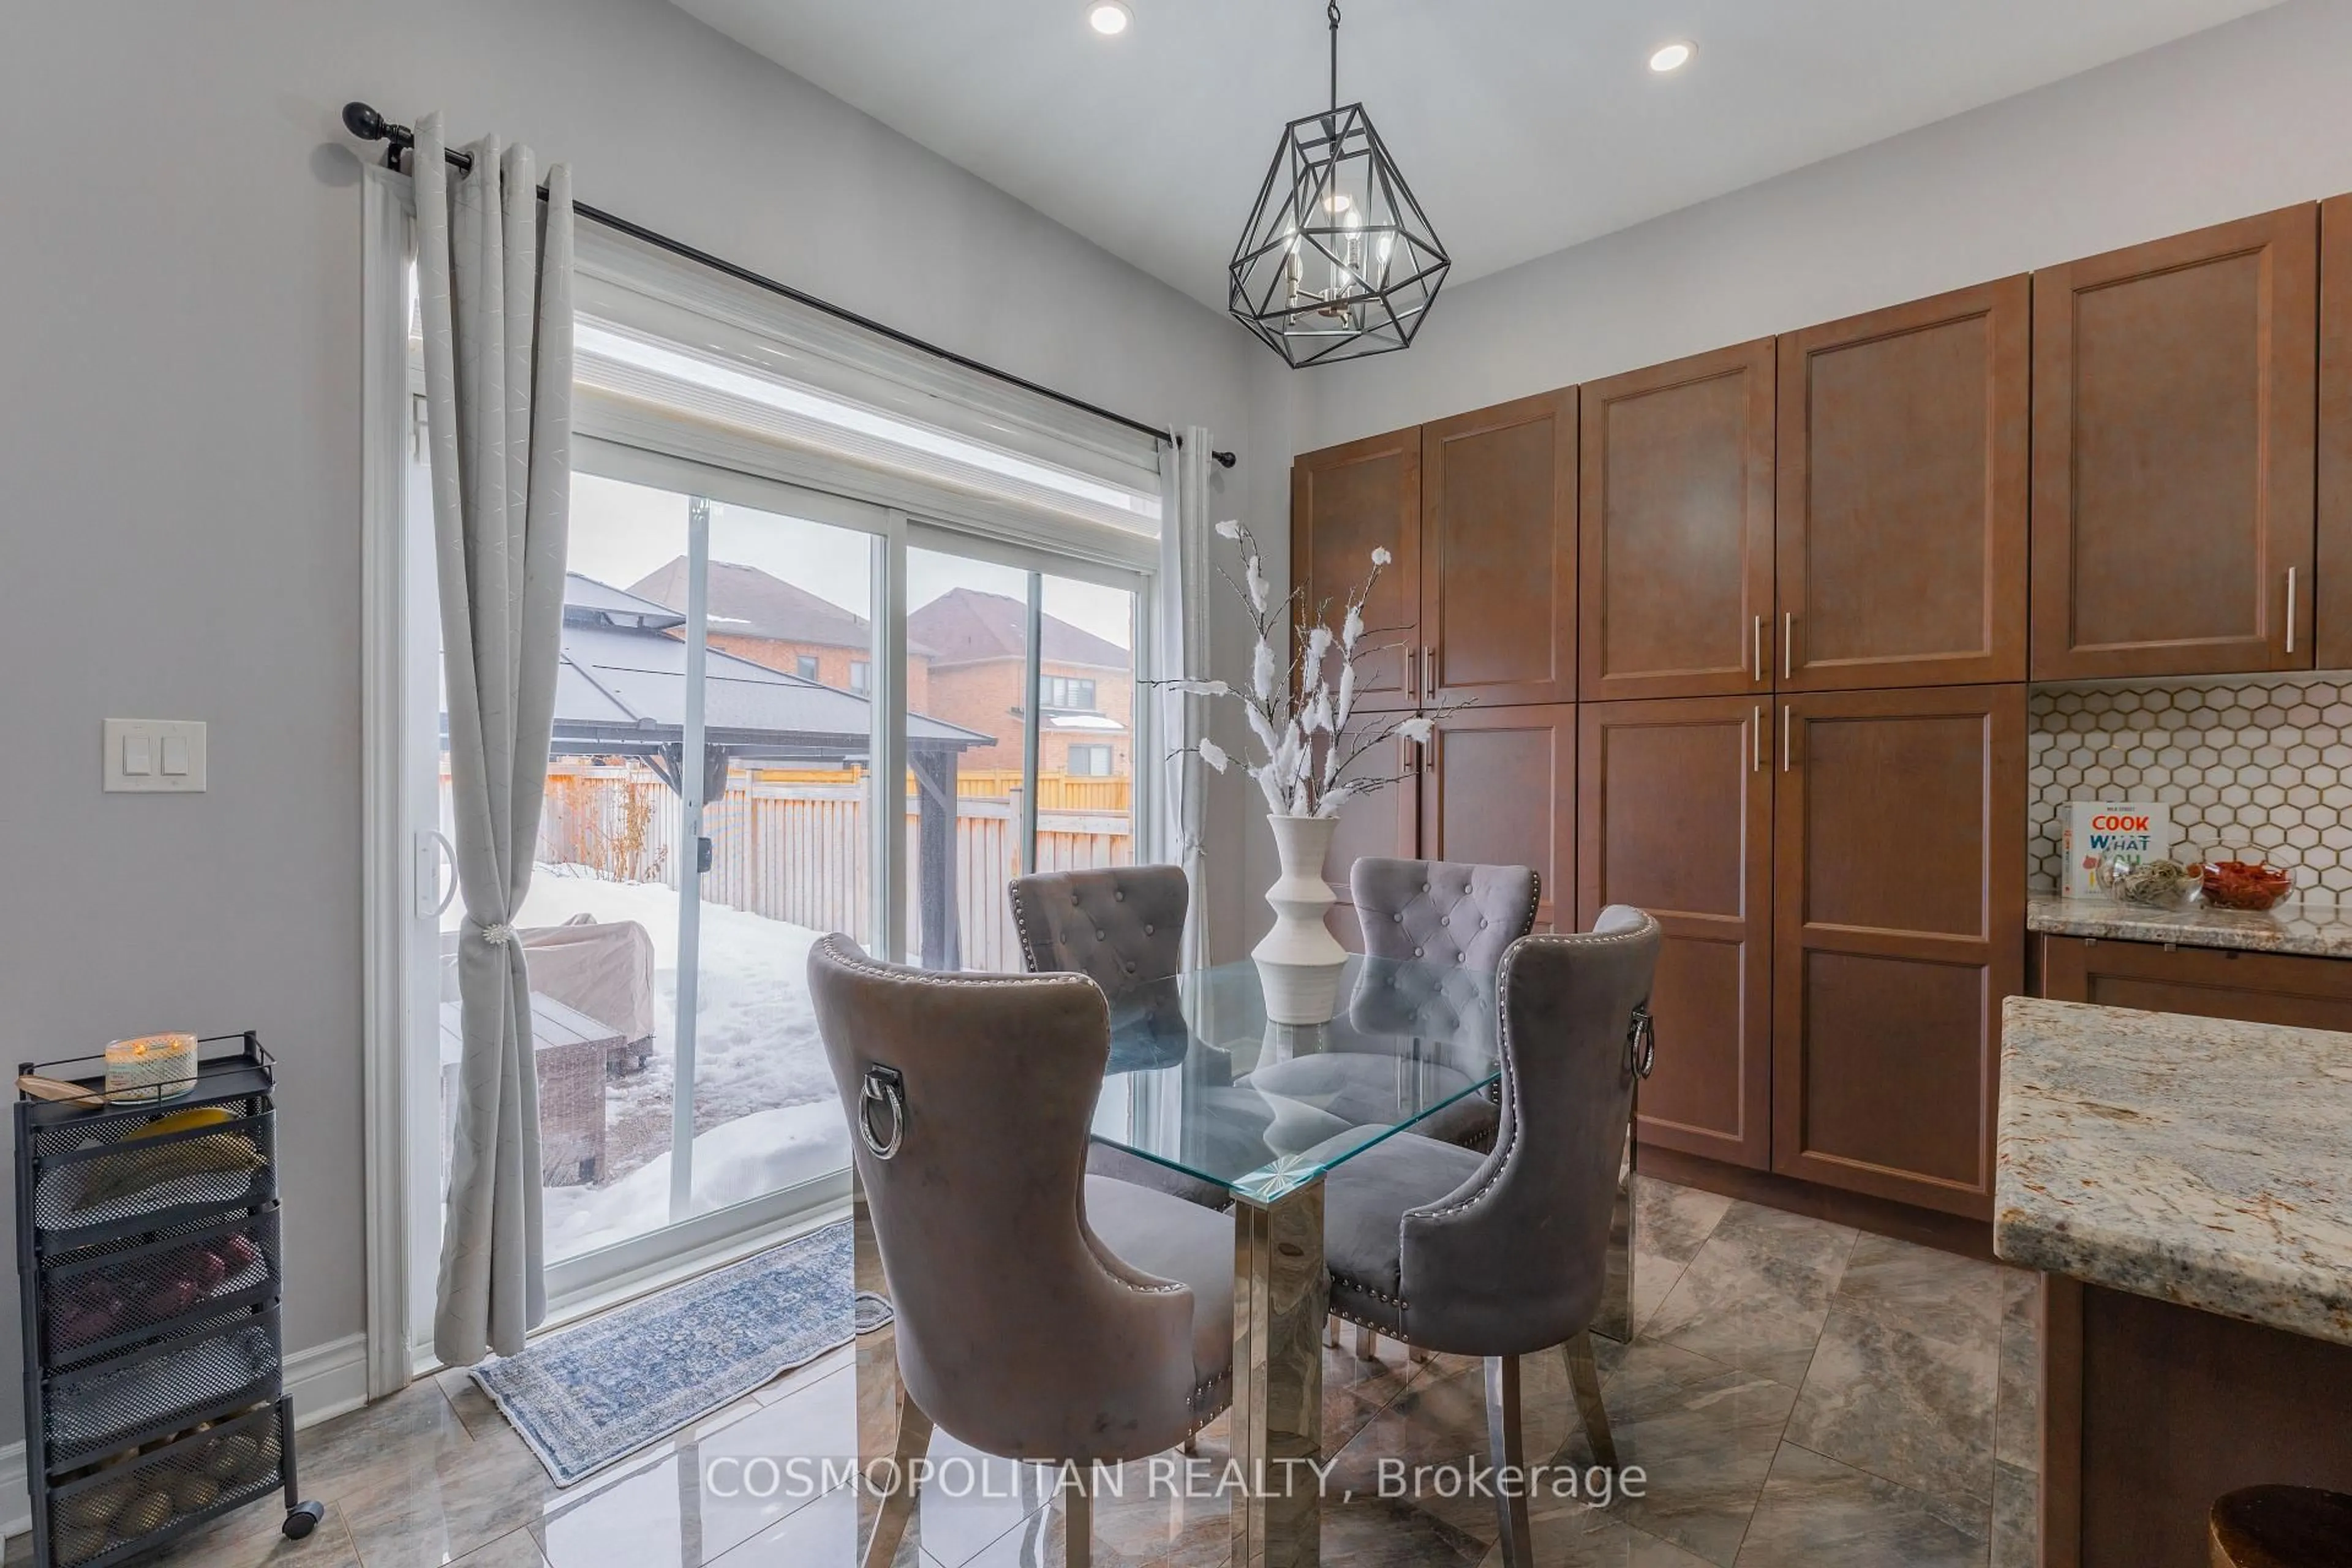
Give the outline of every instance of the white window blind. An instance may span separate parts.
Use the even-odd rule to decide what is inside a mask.
[[[814,485],[1003,537],[1144,568],[1156,562],[1160,516],[1159,443],[1140,433],[894,342],[790,300],[590,226],[583,228],[576,291],[576,426],[583,434]]]

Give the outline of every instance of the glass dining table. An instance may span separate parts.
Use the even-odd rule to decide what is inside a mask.
[[[1470,1102],[1499,1094],[1499,1035],[1496,975],[1462,966],[1354,957],[1343,976],[1334,1018],[1303,1026],[1270,1021],[1257,967],[1247,962],[1136,980],[1111,999],[1110,1051],[1090,1133],[1095,1141],[1158,1165],[1204,1198],[1229,1198],[1234,1226],[1234,1335],[1227,1495],[1232,1499],[1232,1563],[1238,1568],[1318,1568],[1320,1501],[1310,1461],[1319,1458],[1328,1292],[1324,1257],[1324,1177],[1384,1139],[1406,1132],[1456,1132],[1485,1119]],[[868,1460],[890,1454],[898,1374],[887,1334],[861,1340],[857,1368],[862,1454]],[[1622,1163],[1604,1301],[1592,1331],[1621,1341],[1630,1336],[1633,1224],[1629,1160]],[[861,1191],[856,1202],[857,1288],[887,1292]]]

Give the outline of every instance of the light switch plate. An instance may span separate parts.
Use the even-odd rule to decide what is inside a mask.
[[[104,720],[103,789],[108,792],[197,793],[206,790],[206,726],[203,721],[125,719]]]

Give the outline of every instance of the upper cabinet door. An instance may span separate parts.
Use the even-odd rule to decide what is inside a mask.
[[[2178,675],[2312,668],[2316,208],[2307,205],[2042,271],[2035,275],[2033,677],[2038,679]]]
[[[1419,799],[1421,855],[1429,859],[1532,867],[1540,878],[1537,928],[1548,931],[1572,921],[1577,900],[1574,881],[1577,710],[1573,703],[1507,708],[1480,706],[1458,710],[1440,720],[1427,752]]]
[[[2352,668],[2352,195],[2327,201],[2322,206],[2317,528],[2315,647],[2317,668],[2331,669]]]
[[[1417,704],[1421,588],[1422,433],[1414,427],[1298,457],[1293,465],[1292,581],[1306,587],[1309,619],[1318,605],[1328,605],[1327,620],[1336,633],[1347,599],[1366,580],[1376,547],[1389,550],[1393,563],[1382,573],[1365,610],[1368,651],[1359,660],[1355,706],[1367,711],[1409,709]]]
[[[2026,668],[2025,609],[2028,479],[2030,284],[2022,276],[1817,327],[1780,339],[1778,572],[1780,626],[1768,628],[1774,679],[1780,690],[1841,689],[2022,680]]]
[[[1581,695],[1588,700],[1744,694],[1771,687],[1773,618],[1775,345],[1767,339],[1587,384],[1581,391],[1580,509]]]
[[[1421,656],[1426,700],[1472,700],[1486,704],[1570,702],[1575,699],[1577,393],[1570,388],[1423,426]]]

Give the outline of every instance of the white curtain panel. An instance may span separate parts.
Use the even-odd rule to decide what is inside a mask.
[[[1210,665],[1208,583],[1211,435],[1204,427],[1192,426],[1162,446],[1162,500],[1158,582],[1158,675],[1162,680],[1208,679]],[[1193,750],[1204,732],[1204,699],[1166,686],[1157,708],[1165,783],[1160,793],[1158,840],[1162,858],[1184,868],[1190,889],[1183,949],[1185,969],[1203,968],[1207,962],[1203,765]]]
[[[572,366],[573,223],[568,167],[551,167],[543,211],[531,153],[490,138],[471,146],[472,170],[458,175],[446,164],[440,115],[420,121],[413,157],[435,539],[446,669],[457,879],[465,910],[457,950],[464,1045],[434,1327],[436,1355],[452,1366],[519,1352],[545,1310],[539,1135],[528,968],[513,923],[530,886],[551,729],[566,559]]]

